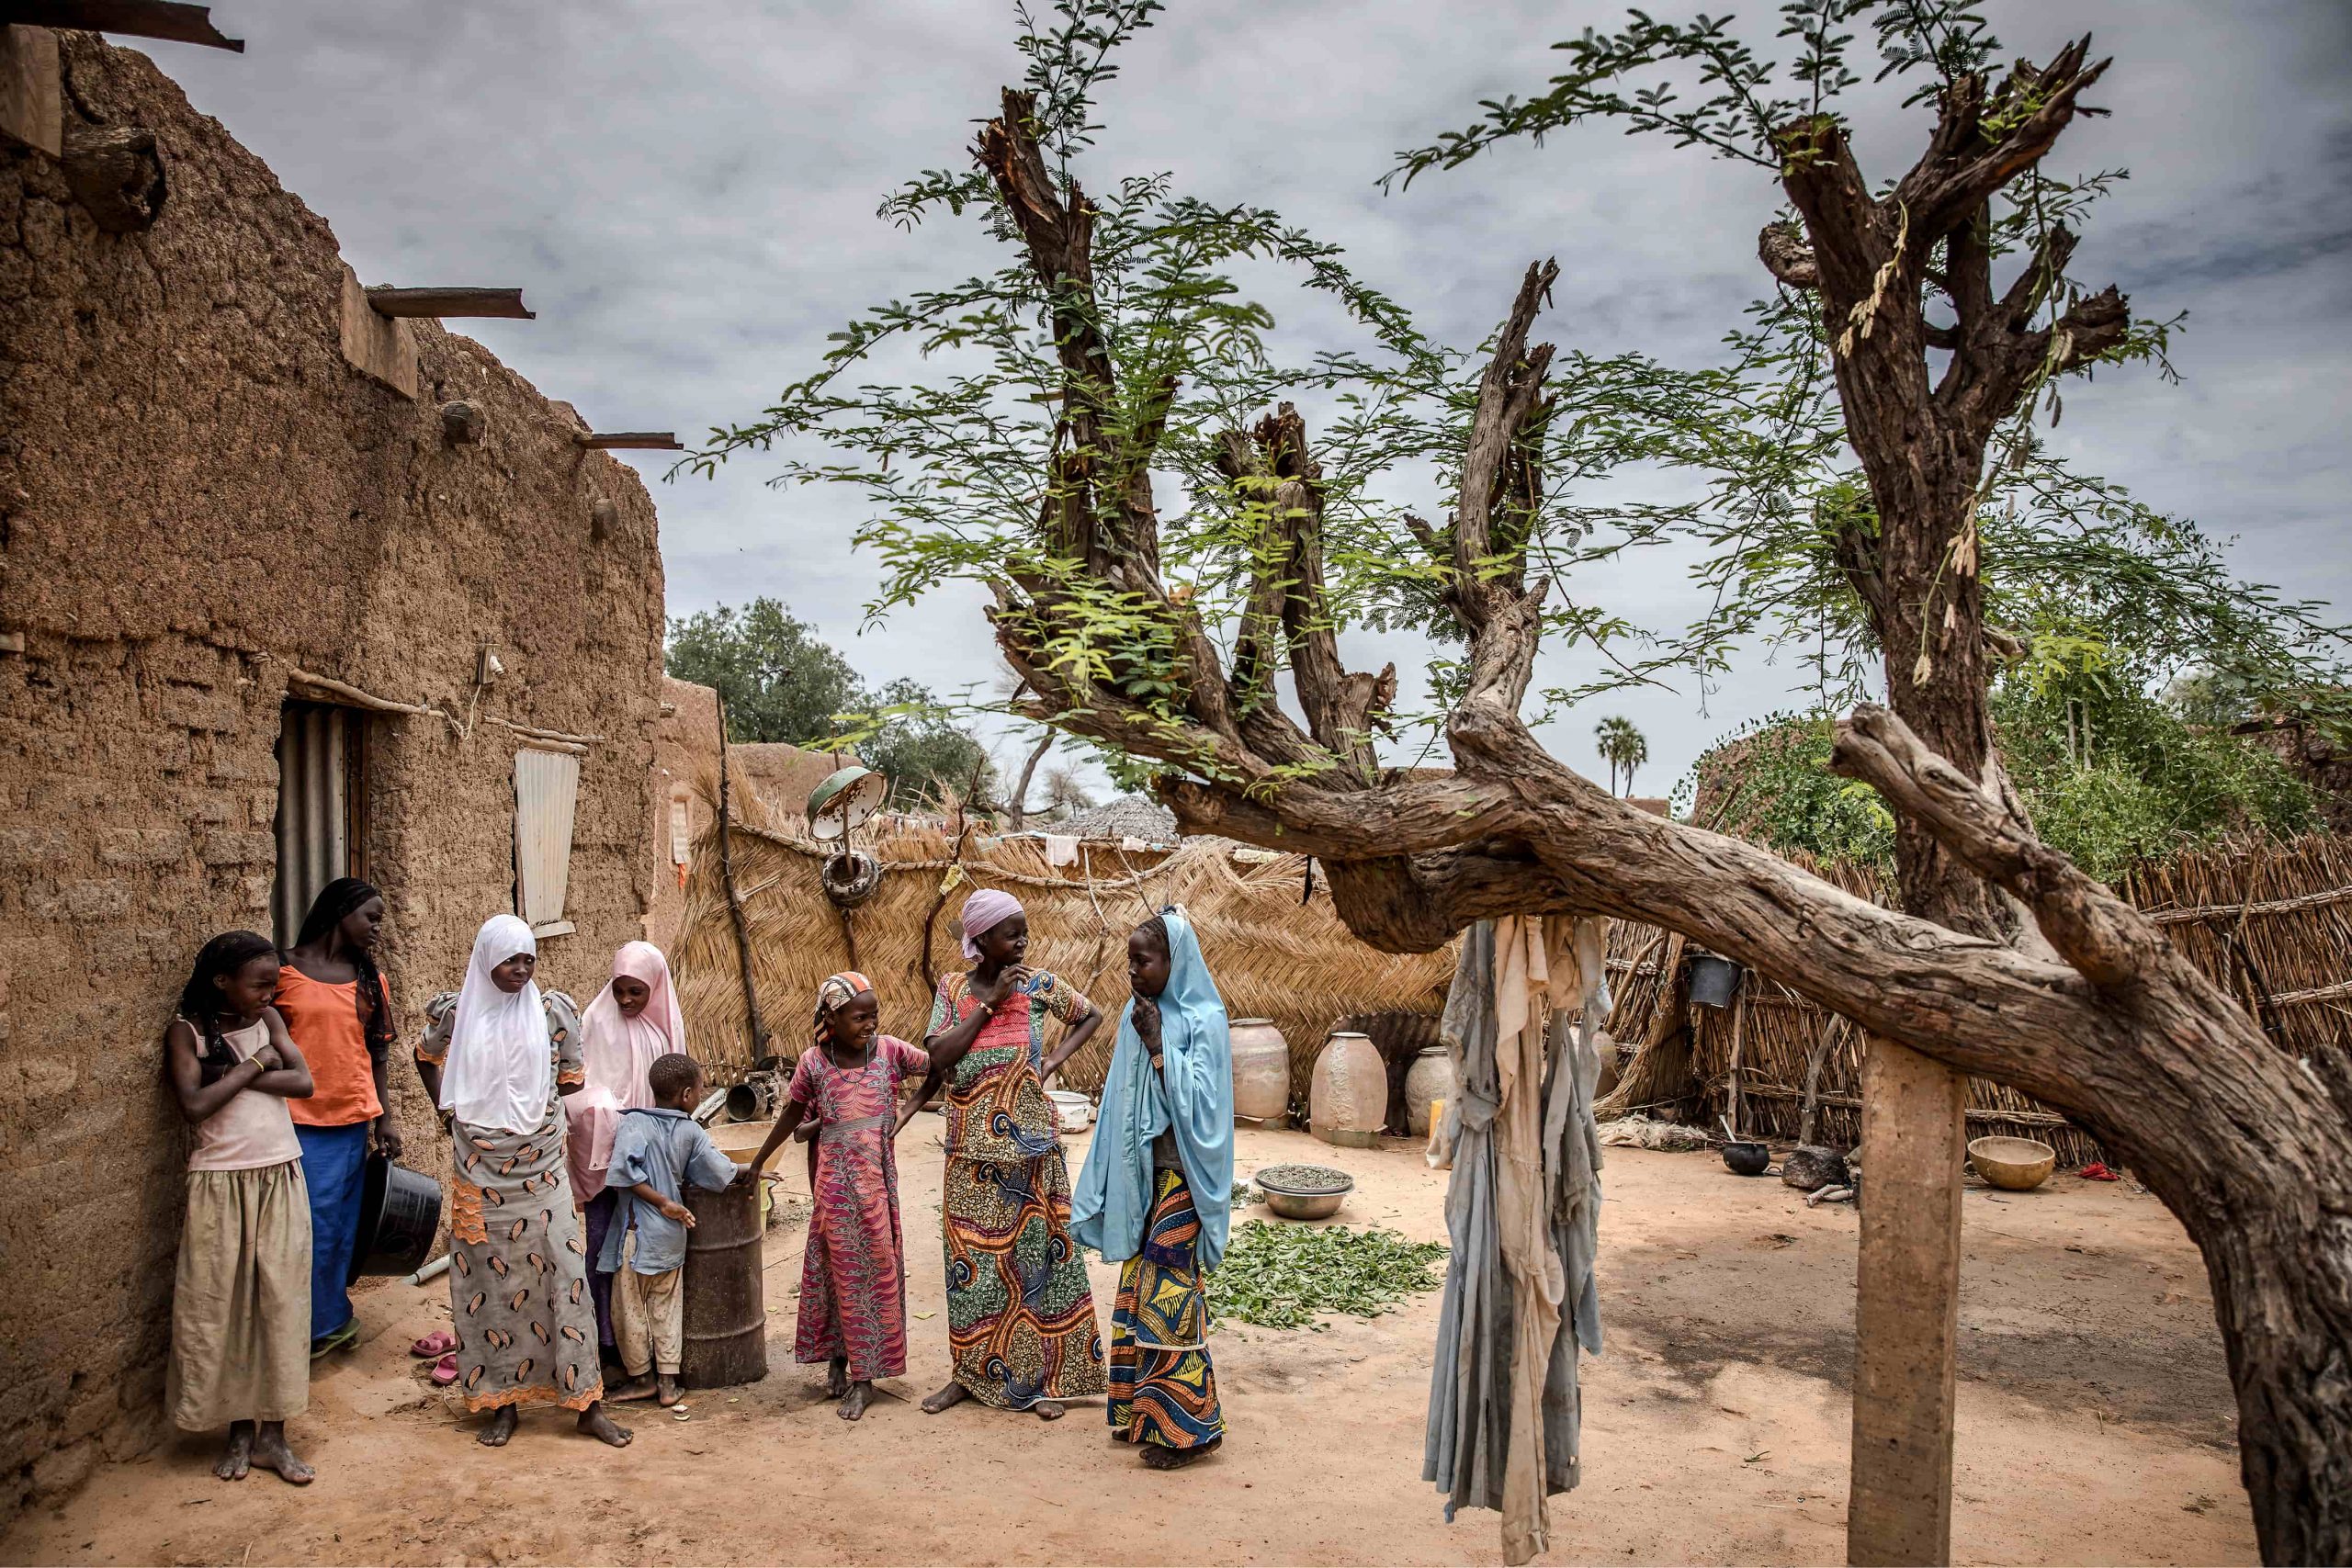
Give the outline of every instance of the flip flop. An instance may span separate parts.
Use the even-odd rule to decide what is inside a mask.
[[[459,1376],[456,1353],[453,1351],[441,1357],[431,1370],[430,1380],[436,1386],[446,1387],[455,1383]]]
[[[414,1358],[431,1359],[438,1359],[457,1349],[457,1338],[449,1329],[438,1329],[413,1343],[409,1353]]]
[[[310,1359],[315,1360],[356,1342],[359,1332],[355,1317],[336,1329],[312,1341],[310,1349]]]

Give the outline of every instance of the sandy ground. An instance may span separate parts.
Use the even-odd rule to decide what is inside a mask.
[[[105,1468],[64,1507],[28,1514],[0,1543],[5,1562],[1493,1562],[1499,1559],[1496,1515],[1470,1511],[1450,1528],[1419,1471],[1437,1293],[1378,1320],[1334,1319],[1312,1333],[1227,1325],[1214,1345],[1231,1435],[1221,1456],[1179,1475],[1147,1473],[1105,1435],[1099,1401],[1054,1424],[969,1406],[927,1418],[910,1403],[944,1377],[937,1120],[926,1115],[901,1139],[902,1198],[910,1241],[911,1375],[856,1427],[837,1421],[814,1371],[789,1362],[800,1231],[778,1226],[767,1237],[772,1376],[752,1387],[694,1393],[688,1420],[635,1406],[636,1444],[616,1454],[571,1433],[568,1418],[532,1416],[506,1451],[481,1450],[404,1350],[448,1315],[445,1290],[381,1284],[360,1296],[364,1344],[323,1368],[294,1437],[321,1476],[307,1492],[260,1476],[232,1485],[209,1477],[210,1442],[175,1438],[140,1461]],[[1600,1242],[1606,1353],[1585,1368],[1584,1485],[1554,1502],[1555,1562],[1842,1562],[1856,1214],[1843,1204],[1809,1211],[1777,1180],[1731,1178],[1712,1156],[1610,1150]],[[1968,1190],[1954,1541],[1962,1562],[2236,1562],[2255,1560],[2222,1355],[2198,1255],[2158,1203],[2124,1187],[2060,1179],[2033,1195]],[[1442,1240],[1443,1178],[1406,1149],[1332,1150],[1297,1133],[1241,1132],[1240,1168],[1304,1157],[1344,1167],[1360,1183],[1341,1219]],[[1096,1268],[1097,1303],[1107,1319],[1113,1271]]]

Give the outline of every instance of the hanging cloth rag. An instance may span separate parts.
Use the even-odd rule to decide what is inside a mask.
[[[1456,1066],[1457,1091],[1444,1116],[1454,1163],[1446,1207],[1452,1250],[1441,1316],[1425,1442],[1424,1477],[1445,1492],[1447,1519],[1463,1505],[1500,1510],[1505,1562],[1526,1563],[1549,1548],[1548,1496],[1573,1488],[1578,1477],[1579,1402],[1577,1349],[1600,1350],[1596,1280],[1599,1145],[1590,1108],[1599,1065],[1593,1036],[1606,1010],[1602,920],[1514,917],[1479,924],[1465,934],[1443,1021],[1443,1034]]]

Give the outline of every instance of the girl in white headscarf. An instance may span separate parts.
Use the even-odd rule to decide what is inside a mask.
[[[477,936],[463,987],[427,1003],[429,1028],[417,1051],[421,1077],[450,1119],[453,1145],[451,1286],[457,1380],[469,1411],[493,1413],[479,1441],[500,1448],[512,1437],[523,1404],[547,1403],[579,1412],[579,1429],[618,1448],[631,1438],[605,1414],[594,1311],[587,1295],[585,1247],[567,1175],[562,1097],[582,1089],[581,1028],[570,998],[536,987],[536,941],[524,920],[503,914],[487,920]]]
[[[595,1268],[616,1205],[616,1196],[605,1190],[613,1141],[624,1111],[653,1105],[647,1072],[656,1058],[669,1053],[687,1054],[683,1019],[666,958],[655,945],[640,941],[625,943],[615,955],[612,979],[586,1009],[582,1018],[582,1055],[586,1086],[565,1101],[571,1177],[575,1201],[581,1201],[600,1348],[615,1347],[609,1301],[613,1276]]]

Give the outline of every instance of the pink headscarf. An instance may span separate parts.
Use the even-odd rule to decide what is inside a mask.
[[[976,942],[978,938],[1012,917],[1025,912],[1018,899],[1005,892],[990,889],[979,889],[968,897],[961,909],[962,950],[967,959],[977,960],[981,956]]]
[[[642,941],[625,943],[615,955],[614,975],[645,983],[650,993],[646,1006],[634,1019],[623,1016],[609,982],[582,1014],[582,1056],[586,1086],[567,1099],[568,1141],[575,1199],[583,1204],[604,1190],[614,1137],[623,1111],[653,1104],[647,1080],[649,1067],[660,1055],[684,1050],[684,1028],[667,962],[659,949]]]

